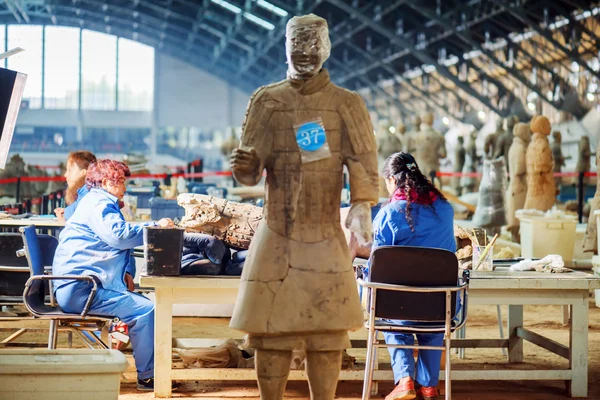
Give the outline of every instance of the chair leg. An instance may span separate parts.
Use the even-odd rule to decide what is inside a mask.
[[[499,305],[497,305],[497,310],[498,326],[501,340],[502,339],[504,339],[503,326],[502,319],[502,315],[501,306]],[[506,349],[504,348],[502,348],[502,352],[503,356],[506,356]]]
[[[53,350],[51,349],[56,349],[57,337],[57,333],[59,321],[57,320],[51,320],[50,323],[49,330],[48,345],[48,349]]]
[[[445,354],[446,358],[445,369],[445,400],[451,400],[451,336],[447,335],[445,338]]]
[[[374,349],[373,345],[375,332],[370,332],[369,335],[368,340],[366,357],[365,366],[365,371],[363,387],[362,400],[369,400],[370,398],[372,386],[372,382],[374,363]]]
[[[68,348],[71,349],[72,347],[73,335],[71,331],[68,331],[67,334],[67,338]]]

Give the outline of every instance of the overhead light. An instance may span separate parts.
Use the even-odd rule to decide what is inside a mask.
[[[282,17],[286,17],[288,14],[288,12],[264,0],[253,0],[257,2],[257,5],[278,15]]]
[[[396,132],[396,128],[393,126],[389,126],[389,128],[388,129],[391,134],[395,134]]]
[[[478,114],[478,118],[483,121],[484,121],[486,117],[486,113],[483,111],[479,111]]]
[[[450,121],[448,117],[443,117],[442,119],[442,123],[447,126],[448,126]]]
[[[274,30],[275,26],[269,22],[262,19],[250,13],[246,12],[244,12],[243,16],[250,21],[264,28],[270,30]]]
[[[594,101],[595,97],[593,93],[589,93],[589,91],[586,96],[587,98],[590,102]]]
[[[210,1],[226,9],[235,13],[236,14],[242,13],[242,9],[224,0],[212,0]]]
[[[553,93],[550,89],[547,93],[547,99],[550,101],[552,101],[553,97]]]
[[[531,111],[535,111],[536,109],[536,107],[534,103],[530,102],[529,103],[528,101],[527,106]]]

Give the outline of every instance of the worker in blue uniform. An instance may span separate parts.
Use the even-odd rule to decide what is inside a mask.
[[[80,200],[79,205],[61,233],[52,268],[55,275],[81,275],[94,276],[99,282],[98,289],[88,312],[116,316],[128,325],[138,377],[138,390],[154,390],[154,305],[149,299],[133,292],[134,288],[135,265],[130,262],[132,249],[143,244],[143,226],[173,227],[173,222],[169,219],[162,219],[156,223],[152,222],[142,225],[132,225],[125,221],[119,207],[119,202],[125,194],[125,180],[131,173],[124,163],[112,160],[99,160],[89,166],[85,182],[90,190],[88,194]],[[84,281],[60,280],[55,282],[55,296],[58,303],[65,312],[80,313],[83,309],[93,286]]]
[[[396,245],[437,248],[455,252],[456,248],[453,226],[454,211],[443,195],[420,171],[413,156],[408,153],[400,152],[392,155],[386,160],[382,171],[390,197],[389,202],[380,209],[373,222],[374,237],[373,247]],[[389,349],[396,387],[385,400],[414,399],[417,395],[426,400],[435,399],[438,395],[437,386],[441,360],[441,350],[419,350],[416,375],[412,349],[390,348]],[[409,345],[414,344],[414,334],[386,333],[384,335],[386,344]],[[443,334],[439,334],[416,334],[419,344],[427,346],[443,346]],[[407,321],[392,321],[401,325],[411,323]]]
[[[69,154],[66,165],[66,171],[64,175],[67,183],[67,188],[65,192],[65,201],[68,207],[62,208],[56,208],[54,211],[58,218],[67,220],[72,216],[76,209],[80,200],[90,191],[85,183],[87,171],[89,165],[96,162],[96,157],[91,152],[85,151],[76,151]]]

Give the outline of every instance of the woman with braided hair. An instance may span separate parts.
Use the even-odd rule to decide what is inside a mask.
[[[422,174],[412,154],[402,152],[394,154],[387,158],[382,172],[390,198],[387,204],[381,208],[373,222],[374,237],[373,248],[394,245],[439,248],[454,252],[456,248],[453,226],[453,209],[440,191]],[[414,399],[418,393],[421,398],[428,400],[437,398],[438,394],[437,388],[441,357],[441,350],[419,350],[417,374],[415,379],[415,365],[412,350],[397,348],[389,348],[396,386],[385,400]],[[384,332],[386,344],[407,345],[414,345],[414,335],[410,334]],[[419,344],[427,346],[443,346],[443,334],[439,334],[416,334]],[[410,323],[406,321],[393,321],[400,325]]]

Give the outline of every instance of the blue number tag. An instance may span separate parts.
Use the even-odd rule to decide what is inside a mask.
[[[296,137],[297,143],[301,150],[309,152],[313,152],[319,150],[326,142],[326,136],[325,131],[322,125],[316,122],[309,122],[301,125],[297,128],[296,133]]]

